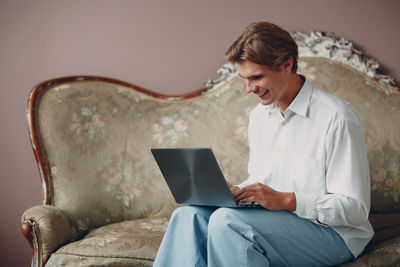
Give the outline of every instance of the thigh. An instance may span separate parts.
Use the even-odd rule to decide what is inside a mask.
[[[217,209],[216,207],[196,206],[190,205],[186,205],[188,206],[182,206],[176,209],[173,213],[171,217],[171,220],[177,217],[185,217],[189,218],[196,217],[200,217],[204,218],[208,221],[212,213]]]
[[[342,239],[333,229],[324,226],[318,225],[306,219],[301,218],[291,212],[285,211],[271,211],[259,208],[249,209],[228,209],[218,210],[217,213],[225,213],[224,217],[228,217],[238,228],[246,238],[256,240],[260,246],[264,248],[267,257],[268,249],[273,248],[275,254],[279,254],[290,266],[322,266],[337,265],[350,260],[354,258]]]
[[[201,235],[206,237],[207,233],[208,224],[210,217],[216,208],[211,207],[193,206],[183,206],[176,209],[171,216],[170,222],[166,234],[173,232],[175,233],[173,235],[189,231],[193,231],[193,233],[197,235]]]

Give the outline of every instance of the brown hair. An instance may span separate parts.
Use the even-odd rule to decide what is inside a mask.
[[[257,22],[249,25],[245,30],[229,48],[225,55],[230,62],[237,63],[247,60],[260,65],[264,65],[276,71],[278,71],[281,65],[291,57],[293,58],[292,72],[297,72],[297,66],[298,48],[296,43],[290,34],[290,33],[278,26],[272,23],[266,22]]]

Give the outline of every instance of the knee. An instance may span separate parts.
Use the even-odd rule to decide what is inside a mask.
[[[208,220],[208,214],[207,216],[208,211],[204,208],[195,206],[183,206],[178,208],[172,213],[171,218],[171,222],[175,220],[191,220],[189,221],[195,220],[199,218],[203,218]]]
[[[229,208],[218,208],[211,216],[209,222],[208,228],[209,234],[210,234],[214,233],[212,232],[221,233],[229,229],[235,221],[232,216],[233,210]]]
[[[183,206],[174,210],[174,211],[171,216],[171,220],[173,220],[182,217],[194,216],[196,214],[196,210],[193,207],[189,206]]]

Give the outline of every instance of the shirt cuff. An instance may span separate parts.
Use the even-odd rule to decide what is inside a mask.
[[[304,194],[299,194],[295,192],[296,198],[296,209],[294,212],[296,215],[302,218],[313,220],[317,218],[316,209],[316,204],[317,196],[311,196]]]

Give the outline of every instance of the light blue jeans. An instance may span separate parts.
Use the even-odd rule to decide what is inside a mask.
[[[260,266],[335,266],[352,260],[353,256],[340,236],[331,228],[318,225],[287,211],[271,211],[260,208],[222,208],[185,206],[179,208],[172,213],[171,221],[160,247],[153,266],[179,267],[202,266],[228,267],[245,266],[255,267]]]
[[[200,266],[213,266],[217,267],[248,266],[254,267],[262,266],[335,266],[352,260],[353,256],[340,236],[331,228],[318,225],[287,211],[271,211],[260,208],[221,208],[186,206],[177,209],[172,215],[170,223],[162,242],[153,266],[181,267]]]

